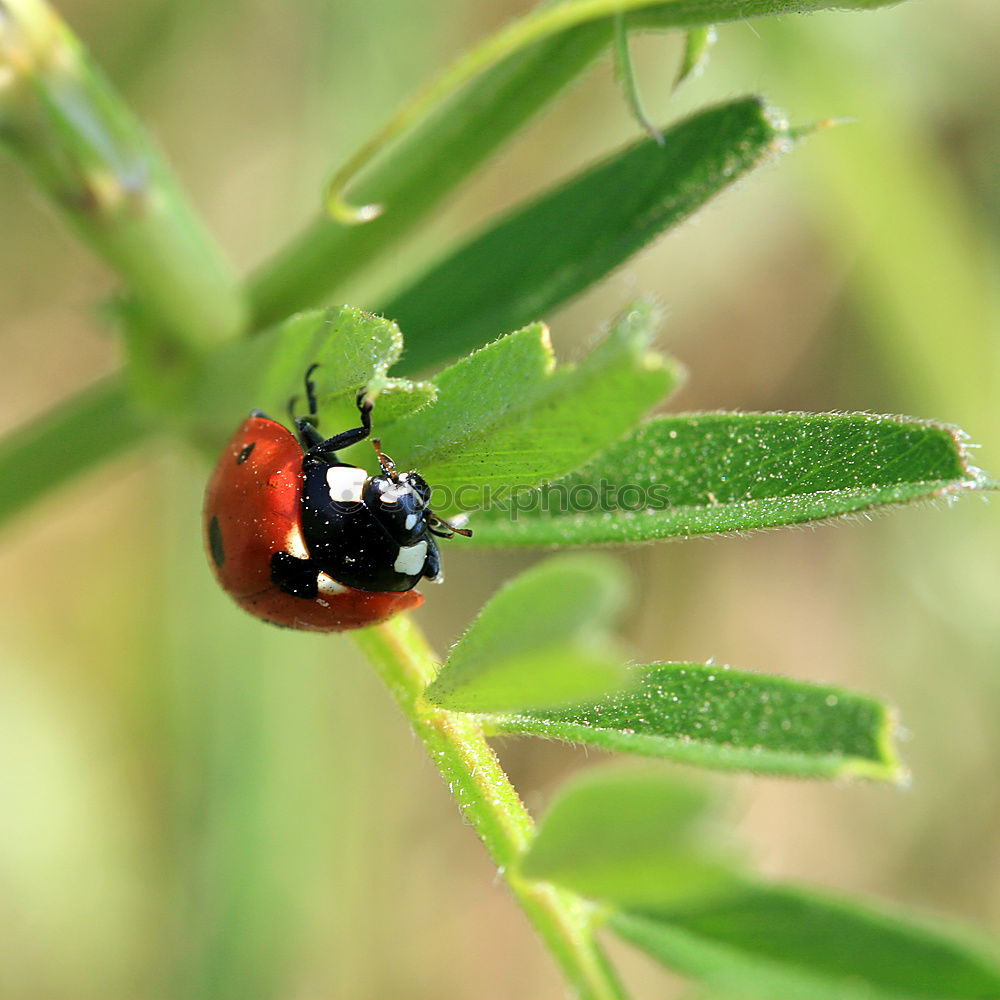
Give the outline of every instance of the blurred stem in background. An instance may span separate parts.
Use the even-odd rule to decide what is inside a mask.
[[[845,31],[835,18],[822,16],[796,22],[773,22],[758,40],[768,50],[776,87],[794,94],[800,106],[859,118],[807,154],[809,187],[800,198],[802,211],[813,217],[823,239],[848,266],[845,297],[878,355],[899,410],[942,417],[963,427],[988,455],[1000,448],[1000,305],[996,285],[998,234],[986,191],[960,181],[961,152],[946,141],[968,112],[963,95],[936,90],[946,69],[940,64],[920,83],[893,64],[884,46],[917,42],[934,21],[915,18],[901,39],[893,30],[867,36]],[[989,881],[963,881],[969,856],[984,855],[976,830],[995,829],[1000,815],[1000,797],[972,790],[977,766],[1000,756],[996,729],[975,722],[984,694],[995,701],[1000,695],[997,655],[1000,643],[996,596],[1000,591],[1000,541],[995,531],[995,507],[968,510],[955,521],[927,510],[893,521],[874,537],[879,553],[860,579],[872,655],[891,665],[908,728],[923,735],[908,752],[925,793],[908,802],[906,851],[893,855],[890,884],[996,919],[996,891]],[[969,683],[947,684],[937,671],[958,651]],[[970,52],[966,87],[974,91],[978,57]],[[968,27],[953,45],[953,60],[976,30]],[[927,526],[915,545],[914,526]],[[954,719],[969,721],[956,735]],[[912,691],[926,685],[931,697]]]
[[[1000,351],[995,334],[1000,325],[989,249],[971,206],[931,145],[923,123],[913,120],[914,108],[897,87],[861,72],[844,74],[841,60],[860,42],[841,30],[838,44],[831,44],[830,34],[839,30],[834,18],[823,17],[814,22],[772,24],[760,43],[770,49],[779,84],[801,102],[836,113],[864,115],[813,157],[811,177],[824,186],[803,199],[804,208],[815,214],[825,234],[851,261],[850,290],[869,319],[868,332],[886,359],[885,368],[893,374],[901,405],[919,408],[965,427],[985,444],[1000,445],[1000,418],[995,401],[1000,378]]]
[[[86,242],[121,274],[143,319],[143,336],[157,342],[158,350],[144,349],[163,377],[162,362],[197,354],[236,335],[243,326],[245,311],[239,286],[152,141],[61,19],[43,0],[4,0],[0,7],[0,142],[22,162],[31,179]]]

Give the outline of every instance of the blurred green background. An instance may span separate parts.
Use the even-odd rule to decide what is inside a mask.
[[[0,998],[261,997],[532,999],[561,995],[555,973],[429,764],[347,638],[287,634],[244,617],[213,585],[200,548],[199,506],[206,470],[195,455],[163,441],[76,484],[7,531],[0,558]],[[964,426],[995,476],[1000,468],[997,257],[1000,232],[1000,8],[990,0],[967,0],[960,9],[919,1],[861,16],[831,14],[724,26],[707,73],[669,100],[679,40],[649,35],[634,43],[645,100],[658,121],[745,90],[762,92],[796,121],[854,117],[758,174],[560,314],[550,317],[559,353],[571,358],[630,297],[653,292],[668,310],[662,340],[691,370],[675,409],[861,409],[942,418]],[[905,903],[994,929],[1000,924],[1000,726],[1000,533],[996,509],[976,496],[947,509],[929,507],[817,529],[645,547],[624,553],[638,584],[627,632],[644,659],[709,660],[855,686],[898,704],[912,783],[906,789],[727,777],[734,830],[763,871]],[[292,0],[279,5],[178,0],[64,0],[60,9],[166,148],[202,212],[241,271],[260,263],[313,214],[326,175],[415,85],[526,5]],[[0,167],[1,427],[10,429],[116,365],[117,347],[101,312],[115,279],[72,240],[7,160]],[[424,265],[470,226],[636,134],[604,61],[351,297],[357,306]],[[446,649],[491,590],[530,557],[463,552],[460,540],[446,551],[449,583],[418,613],[436,643]],[[530,807],[538,807],[585,753],[536,742],[508,742],[500,749]],[[640,996],[680,996],[683,986],[619,948]]]

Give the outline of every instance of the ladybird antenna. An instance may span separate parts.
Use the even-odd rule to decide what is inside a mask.
[[[448,521],[436,515],[432,515],[432,525],[443,525],[446,530],[445,532],[434,531],[433,526],[429,529],[434,533],[440,537],[451,537],[456,534],[466,537],[472,537],[473,533],[471,529],[459,527]]]
[[[396,466],[392,459],[382,451],[380,439],[374,438],[372,442],[381,468],[383,473],[388,476],[395,476]]]

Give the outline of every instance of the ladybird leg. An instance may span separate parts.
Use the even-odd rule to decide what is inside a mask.
[[[304,448],[308,449],[322,440],[321,436],[315,432],[319,425],[319,421],[315,382],[311,375],[319,367],[319,363],[313,363],[306,371],[304,378],[304,383],[308,412],[305,417],[296,417],[295,413],[299,399],[298,395],[292,396],[287,405],[287,411],[289,419],[297,428],[300,441]],[[308,430],[304,429],[307,424]]]
[[[365,426],[348,430],[327,439],[322,439],[317,433],[315,443],[311,443],[307,450],[309,454],[319,454],[331,456],[338,451],[348,447],[368,437],[371,429]],[[306,423],[310,430],[314,430],[307,422]]]
[[[288,552],[280,551],[273,554],[271,561],[271,578],[280,590],[293,596],[308,599],[315,599],[318,595],[317,569],[311,560],[297,558]]]
[[[367,397],[367,391],[366,387],[362,387],[356,392],[355,402],[360,414],[363,423],[370,423],[370,414],[375,402]]]
[[[437,545],[432,538],[427,538],[428,548],[421,575],[432,582],[442,582],[443,578],[441,570],[440,554]]]
[[[328,439],[320,439],[310,444],[308,450],[309,454],[318,454],[331,455],[341,449],[346,448],[368,437],[371,432],[371,412],[373,405],[370,400],[365,399],[363,391],[358,394],[358,405],[361,417],[362,426],[344,431]]]
[[[313,363],[307,370],[304,377],[304,383],[308,407],[308,416],[314,426],[318,424],[318,412],[315,382],[312,376],[315,370],[319,367],[319,363]]]
[[[314,449],[324,441],[323,437],[308,418],[293,418],[297,431],[299,440],[304,450],[308,452]]]

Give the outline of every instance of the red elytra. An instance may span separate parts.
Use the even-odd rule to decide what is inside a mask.
[[[271,578],[271,560],[276,552],[302,550],[301,511],[303,448],[289,429],[265,416],[253,415],[243,423],[225,447],[207,488],[204,512],[205,541],[218,582],[240,606],[257,617],[277,625],[321,632],[342,631],[379,623],[400,612],[420,605],[425,598],[415,590],[387,593],[363,591],[337,584],[335,593],[321,592],[314,600],[295,596],[280,590]]]

